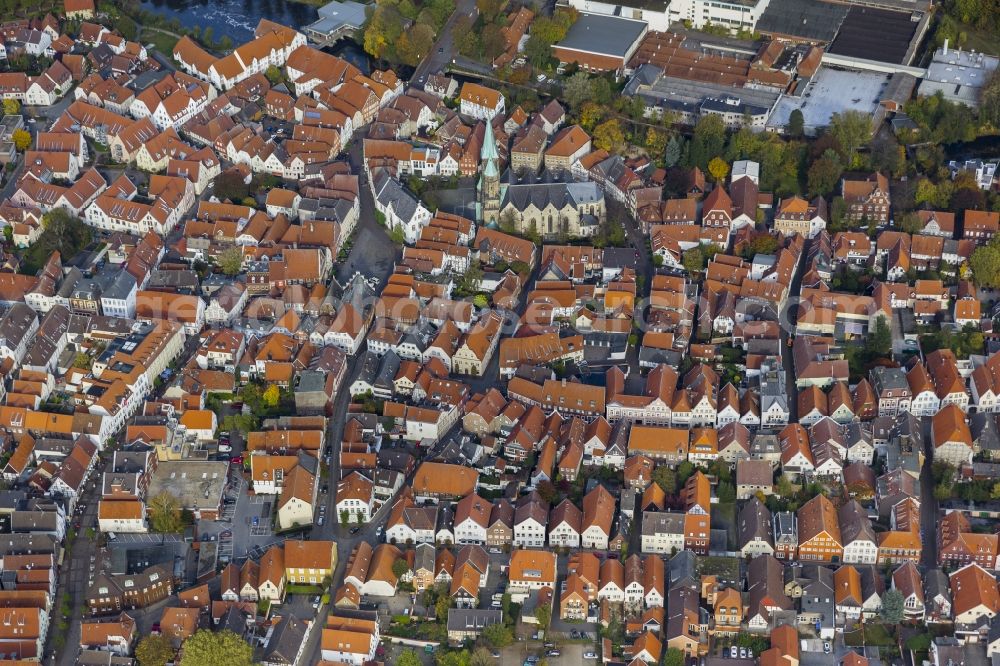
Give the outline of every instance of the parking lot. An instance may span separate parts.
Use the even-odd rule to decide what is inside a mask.
[[[564,665],[569,666],[575,666],[582,663],[597,663],[596,659],[592,658],[584,659],[584,653],[597,653],[592,645],[581,643],[563,643],[554,640],[555,648],[560,654],[556,656],[547,656],[548,650],[538,641],[528,641],[518,642],[504,649],[501,653],[501,657],[496,660],[501,666],[516,666],[524,664],[529,657],[544,658],[550,666]]]
[[[258,558],[271,544],[282,540],[274,536],[272,516],[276,505],[276,497],[268,495],[254,495],[241,467],[237,465],[230,465],[219,521],[205,520],[198,523],[198,533],[200,540],[218,540],[220,562],[236,561],[241,562],[248,558],[248,553],[256,553]]]

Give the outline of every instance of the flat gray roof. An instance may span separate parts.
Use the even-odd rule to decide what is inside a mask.
[[[229,463],[219,461],[183,461],[163,461],[157,467],[149,484],[148,493],[151,498],[161,492],[166,491],[178,498],[184,508],[217,509],[221,503],[221,499],[227,479]]]
[[[873,115],[878,106],[889,79],[889,74],[873,72],[850,71],[821,66],[800,97],[784,95],[778,103],[768,123],[771,127],[782,127],[787,124],[792,111],[797,108],[802,111],[806,128],[811,131],[829,125],[833,114],[853,110]]]
[[[809,40],[832,41],[836,35],[849,10],[849,5],[823,1],[807,0],[771,0],[755,27],[761,33],[793,36]]]
[[[633,46],[644,33],[648,26],[647,22],[614,16],[595,14],[581,13],[578,19],[569,30],[565,38],[556,46],[588,53],[621,57],[627,57]]]
[[[366,18],[365,11],[365,5],[349,0],[342,2],[335,0],[318,9],[319,19],[305,28],[316,33],[330,34],[346,26],[356,30],[364,24]]]

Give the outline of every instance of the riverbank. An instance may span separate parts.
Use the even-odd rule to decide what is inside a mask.
[[[233,45],[243,44],[253,38],[254,31],[261,18],[299,29],[318,20],[317,6],[324,4],[321,0],[215,0],[207,5],[198,0],[140,0],[139,5],[142,11],[162,18],[150,26],[178,33],[191,33],[200,38],[199,42],[216,44],[220,50],[225,51]],[[230,42],[225,46],[221,46],[223,41]]]

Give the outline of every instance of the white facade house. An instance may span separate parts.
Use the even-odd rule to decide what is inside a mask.
[[[405,242],[412,245],[419,239],[421,230],[429,224],[433,214],[414,196],[384,170],[379,170],[371,178],[372,193],[377,211],[384,216],[386,226],[389,230],[401,229]]]

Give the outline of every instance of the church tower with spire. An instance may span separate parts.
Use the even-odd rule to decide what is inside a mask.
[[[487,120],[480,158],[481,175],[479,185],[479,199],[482,223],[494,228],[499,224],[500,202],[500,184],[499,157],[492,123]]]

